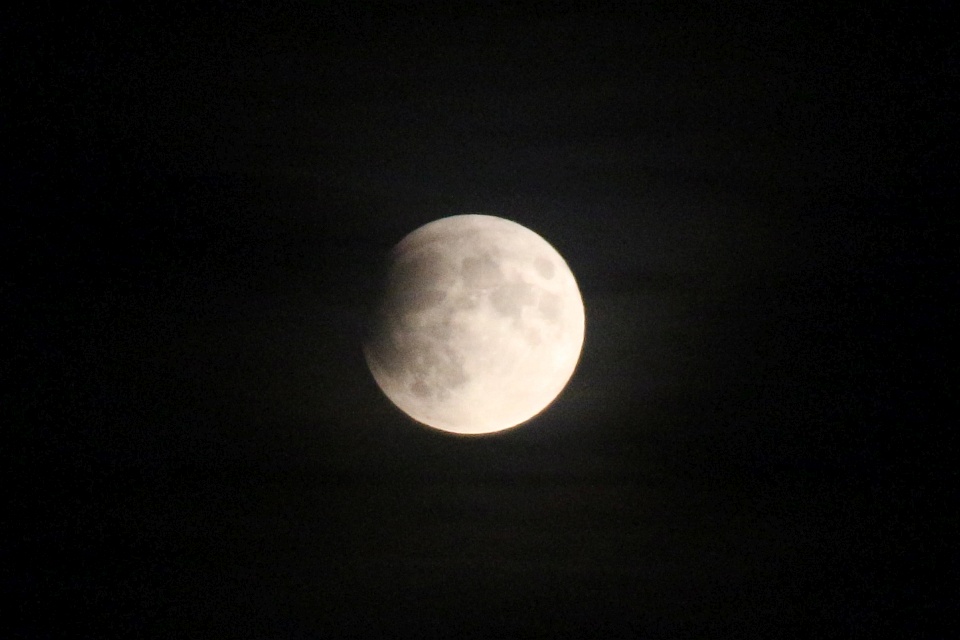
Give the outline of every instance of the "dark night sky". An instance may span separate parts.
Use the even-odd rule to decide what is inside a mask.
[[[945,502],[956,477],[945,399],[953,369],[942,338],[954,314],[956,244],[946,216],[958,182],[947,157],[955,122],[956,46],[937,5],[829,10],[719,3],[701,11],[442,8],[357,9],[351,3],[266,10],[75,10],[74,14],[11,14],[0,28],[14,90],[4,98],[8,198],[0,245],[18,260],[3,278],[3,334],[13,338],[0,403],[13,419],[5,472],[10,496],[5,600],[16,603],[12,637],[637,637],[874,637],[888,627],[921,638],[956,603],[955,510]],[[386,251],[409,231],[437,217],[472,212],[505,216],[538,231],[563,254],[581,284],[588,330],[580,365],[565,392],[546,412],[520,429],[467,440],[430,431],[406,419],[379,393],[362,359],[359,330]]]

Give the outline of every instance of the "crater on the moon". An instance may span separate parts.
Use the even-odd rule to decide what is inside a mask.
[[[462,259],[462,273],[465,286],[469,288],[487,289],[496,285],[503,280],[503,274],[495,257],[489,252],[485,252],[478,256],[468,256]]]
[[[507,283],[498,287],[492,292],[490,299],[494,309],[499,313],[505,316],[519,318],[523,307],[535,303],[535,291],[533,287],[525,283]]]
[[[469,379],[464,369],[464,357],[454,348],[436,335],[437,330],[442,335],[449,330],[438,324],[423,336],[418,336],[408,332],[404,335],[402,343],[391,341],[389,348],[383,349],[387,356],[383,364],[385,369],[393,376],[407,376],[411,378],[410,389],[417,397],[424,398],[435,396],[441,397],[449,391],[465,384]]]
[[[423,290],[412,290],[405,292],[399,304],[404,313],[416,313],[437,305],[441,303],[447,296],[446,292],[435,289],[425,289]]]
[[[554,273],[554,266],[551,261],[541,257],[537,257],[534,261],[534,266],[536,270],[543,278],[548,279],[552,278]]]
[[[553,323],[558,321],[563,311],[563,301],[558,295],[546,292],[543,293],[539,302],[538,307],[543,316],[549,321]]]

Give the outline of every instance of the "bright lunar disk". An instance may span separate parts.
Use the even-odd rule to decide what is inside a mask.
[[[582,299],[572,272],[557,251],[536,233],[512,221],[485,215],[459,215],[430,222],[406,236],[390,253],[386,285],[363,352],[377,385],[398,408],[414,419],[435,429],[461,434],[484,434],[511,428],[537,415],[559,395],[576,367],[583,344],[585,321]]]

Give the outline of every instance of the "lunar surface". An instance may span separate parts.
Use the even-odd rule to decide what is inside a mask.
[[[549,405],[565,387],[576,367],[583,343],[585,323],[583,302],[572,272],[557,251],[536,233],[512,221],[485,215],[461,215],[436,220],[410,233],[390,252],[386,284],[364,346],[364,355],[377,385],[397,407],[416,421],[437,429],[460,434],[482,434],[504,430],[529,420]]]

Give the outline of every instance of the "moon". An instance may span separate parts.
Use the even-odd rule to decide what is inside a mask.
[[[520,425],[543,411],[563,390],[576,368],[584,341],[585,315],[581,295],[573,274],[559,253],[538,234],[510,220],[488,215],[458,215],[433,221],[408,234],[390,251],[384,287],[362,348],[374,380],[390,401],[411,418],[427,426],[455,434],[488,434]]]

